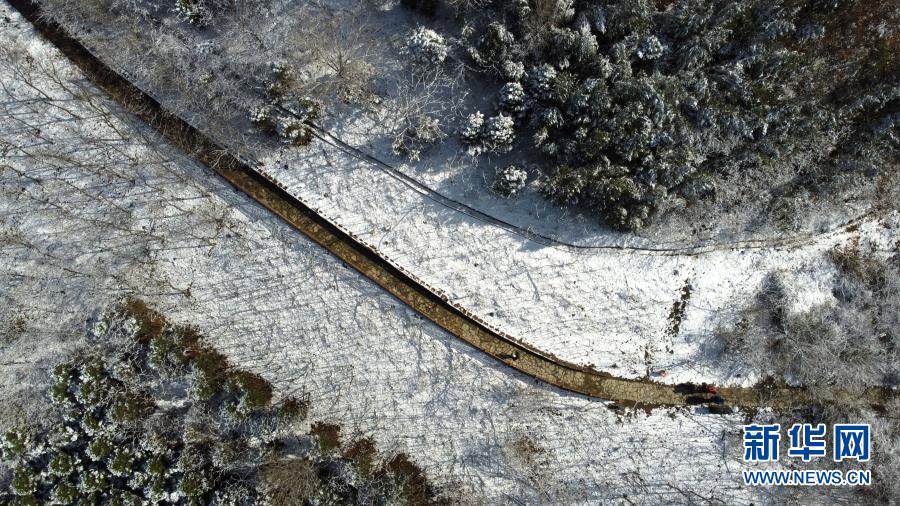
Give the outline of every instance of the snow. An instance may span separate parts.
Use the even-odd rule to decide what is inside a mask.
[[[47,79],[34,81],[55,100],[45,100],[10,74],[5,55],[1,59],[0,140],[4,145],[0,189],[0,291],[7,313],[28,315],[27,328],[15,343],[0,348],[4,363],[25,360],[27,365],[0,374],[0,396],[39,407],[44,400],[26,394],[46,383],[49,372],[30,362],[77,345],[88,315],[130,293],[143,298],[181,323],[196,325],[229,359],[273,381],[280,396],[306,391],[311,397],[311,419],[342,423],[346,437],[372,435],[384,452],[407,451],[447,493],[464,503],[622,502],[652,504],[722,498],[736,504],[764,501],[766,490],[738,487],[740,450],[734,444],[742,417],[700,415],[688,409],[618,414],[601,402],[555,390],[510,370],[421,319],[283,223],[115,109],[101,94],[75,77],[64,80],[69,92]],[[71,73],[71,67],[33,36],[25,24],[2,4],[1,46],[26,49],[39,60]],[[87,96],[71,96],[69,91],[85,89]]]
[[[476,177],[480,168],[473,168],[456,143],[450,142],[419,163],[400,166],[402,173],[415,179],[415,184],[335,143],[318,141],[306,148],[256,146],[254,154],[262,170],[285,185],[294,196],[380,252],[385,258],[447,295],[452,303],[477,315],[492,326],[552,355],[620,376],[643,377],[666,370],[665,382],[678,383],[683,381],[749,384],[758,378],[734,376],[712,353],[716,329],[729,322],[729,316],[756,292],[766,274],[777,271],[799,276],[794,286],[800,291],[809,285],[810,295],[797,294],[797,300],[822,299],[823,279],[809,280],[808,273],[823,272],[825,251],[856,236],[884,245],[894,234],[879,223],[897,224],[900,216],[868,217],[854,233],[838,228],[809,238],[758,240],[717,244],[704,242],[696,251],[675,240],[676,249],[638,237],[613,233],[537,201],[533,190],[515,199],[496,199]],[[354,114],[338,109],[324,124],[339,139],[381,159],[394,162],[387,125],[393,124],[389,103],[377,114]],[[429,190],[428,186],[487,214],[518,226],[567,240],[584,232],[581,243],[598,247],[590,249],[548,245],[455,208]],[[691,294],[677,335],[671,335],[670,315],[684,285],[691,285]],[[99,43],[96,50],[115,65],[128,60],[124,52],[114,54]],[[152,91],[161,85],[147,80],[138,83]],[[196,116],[198,122],[215,122],[214,116]],[[178,101],[162,97],[163,102],[177,108]],[[386,68],[399,68],[395,61]]]
[[[719,317],[753,295],[767,273],[778,270],[792,272],[823,265],[823,252],[854,235],[841,231],[825,234],[799,247],[722,248],[696,255],[636,250],[604,250],[582,251],[543,245],[443,206],[394,178],[331,147],[319,145],[302,152],[286,150],[264,161],[266,170],[290,189],[293,194],[432,286],[448,294],[452,302],[471,311],[502,330],[560,358],[624,376],[638,377],[665,368],[668,382],[699,381],[723,382],[732,380],[705,360],[701,348],[721,322]],[[679,336],[668,336],[669,312],[686,282],[693,288]],[[873,220],[859,231],[874,240],[888,241],[889,237]]]

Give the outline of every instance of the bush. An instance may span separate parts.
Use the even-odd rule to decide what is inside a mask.
[[[401,54],[405,55],[410,61],[416,64],[426,66],[437,66],[444,62],[449,52],[449,47],[444,38],[439,34],[433,30],[423,27],[419,27],[411,32],[407,37],[401,50]]]
[[[501,88],[499,100],[499,108],[513,115],[518,115],[525,112],[525,94],[524,89],[520,83],[516,82],[508,82]]]
[[[269,97],[276,100],[283,98],[291,89],[295,83],[293,68],[284,62],[278,61],[270,63],[271,78],[266,84],[266,92]]]
[[[51,501],[54,504],[63,505],[76,504],[78,497],[78,490],[72,482],[62,480],[56,484],[52,492]]]
[[[514,122],[512,118],[502,113],[490,118],[485,125],[484,136],[486,144],[491,151],[506,152],[510,150],[515,137]]]
[[[399,454],[385,463],[382,473],[389,475],[401,487],[401,496],[406,504],[431,504],[435,502],[436,495],[422,469],[405,454]]]
[[[322,110],[322,103],[319,101],[310,97],[304,97],[297,101],[295,105],[285,107],[287,112],[279,117],[277,128],[278,132],[284,140],[296,146],[304,146],[309,144],[313,137],[313,132],[309,125],[320,118]]]
[[[483,128],[485,123],[484,116],[480,111],[478,111],[468,116],[467,120],[460,132],[460,137],[463,142],[471,147],[477,146],[481,141]]]
[[[13,459],[23,457],[28,449],[30,441],[27,435],[24,431],[12,429],[6,432],[4,435],[0,449],[2,449],[2,457],[5,459]]]
[[[273,392],[271,384],[258,375],[245,371],[232,372],[232,380],[237,387],[240,397],[238,409],[242,412],[248,413],[254,410],[263,408],[269,405],[273,396]]]
[[[10,484],[10,487],[13,493],[18,496],[28,496],[34,493],[37,489],[37,474],[27,463],[17,466],[13,473],[13,478]]]
[[[503,79],[513,82],[520,82],[525,75],[525,68],[523,63],[515,61],[507,60],[501,64],[501,70],[500,74]]]
[[[117,448],[112,454],[108,462],[107,467],[110,473],[115,476],[123,477],[127,477],[131,476],[134,465],[137,459],[135,453],[131,450],[127,448]]]
[[[291,458],[277,460],[266,464],[262,470],[262,485],[267,497],[271,498],[273,504],[304,504],[305,500],[314,498],[321,486],[317,474],[314,464],[306,459]]]
[[[412,161],[418,161],[422,152],[442,139],[444,135],[437,120],[427,115],[423,115],[416,118],[415,123],[407,125],[395,138],[392,144],[392,150],[397,155],[405,156]]]
[[[51,459],[49,465],[49,470],[52,475],[59,477],[66,477],[75,472],[79,465],[79,462],[77,457],[70,454],[63,450],[58,450]]]
[[[463,143],[468,145],[468,151],[472,156],[487,152],[509,152],[515,137],[514,122],[512,118],[502,113],[485,120],[483,113],[477,112],[470,115],[466,123],[460,132],[460,137]]]
[[[375,442],[370,438],[363,438],[353,443],[344,453],[344,457],[352,461],[361,476],[368,476],[374,470],[377,459],[377,448]]]
[[[558,166],[542,187],[544,192],[552,200],[560,204],[578,204],[590,208],[598,215],[603,216],[607,223],[620,230],[636,230],[642,228],[650,216],[650,207],[643,203],[642,187],[633,181],[624,167],[611,165],[605,161],[592,168],[573,168],[567,165]]]
[[[106,460],[109,455],[113,452],[114,448],[110,440],[102,436],[100,436],[90,442],[86,450],[86,455],[91,460],[95,462],[102,462]]]
[[[319,119],[322,113],[322,102],[310,97],[304,97],[286,104],[279,103],[279,99],[269,103],[252,108],[249,113],[250,121],[263,132],[270,135],[277,135],[285,142],[295,146],[306,146],[313,140],[313,131],[310,125]]]
[[[485,32],[475,47],[469,48],[468,53],[475,64],[497,73],[502,73],[504,69],[504,63],[519,56],[515,38],[509,29],[500,22],[492,22],[486,27]]]
[[[505,198],[511,197],[525,187],[527,180],[527,172],[523,169],[515,165],[510,165],[497,171],[492,186],[492,190],[498,195]]]
[[[340,427],[336,425],[321,422],[317,422],[311,426],[310,433],[318,443],[322,451],[326,453],[330,453],[341,447],[340,434]]]

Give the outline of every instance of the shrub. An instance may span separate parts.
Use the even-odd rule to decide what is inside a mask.
[[[401,496],[406,504],[430,504],[435,502],[436,495],[422,469],[405,454],[399,454],[386,462],[382,471],[391,477],[399,485],[401,492]]]
[[[377,461],[377,448],[375,442],[370,438],[363,438],[353,443],[344,453],[344,457],[352,461],[360,475],[367,476],[372,472]]]
[[[105,461],[108,456],[113,452],[113,446],[111,442],[104,437],[98,437],[89,444],[86,451],[86,455],[95,462],[100,462]]]
[[[505,60],[501,65],[501,69],[500,76],[504,79],[511,82],[520,82],[525,75],[525,67],[523,63],[509,60]]]
[[[14,494],[18,496],[28,496],[34,493],[37,488],[37,475],[34,470],[26,464],[16,467],[13,473],[13,478],[10,484],[11,489]]]
[[[249,116],[251,123],[265,133],[271,135],[277,135],[285,142],[295,146],[304,146],[309,144],[314,137],[311,125],[321,117],[323,105],[320,101],[311,97],[304,97],[281,104],[280,99],[273,99],[271,103],[256,106],[249,110]]]
[[[70,475],[75,472],[78,466],[78,458],[62,450],[58,450],[53,456],[49,464],[49,470],[54,476],[65,477]]]
[[[147,471],[150,475],[158,477],[165,477],[169,472],[169,466],[166,458],[162,455],[155,455],[148,460],[146,468]]]
[[[308,413],[309,408],[308,401],[299,399],[295,397],[288,397],[282,401],[281,409],[281,413],[285,418],[292,419],[305,419]]]
[[[497,171],[492,186],[492,190],[498,195],[505,198],[510,197],[519,192],[525,185],[527,181],[527,172],[523,169],[515,165],[510,165]]]
[[[264,465],[261,474],[262,487],[266,496],[271,500],[272,504],[303,504],[305,500],[313,498],[321,487],[315,467],[308,459],[286,458],[272,461]]]
[[[463,143],[467,145],[469,154],[474,156],[486,152],[496,152],[503,153],[509,151],[515,138],[515,124],[511,117],[501,113],[486,120],[481,112],[477,112],[470,115],[466,123],[460,131],[460,137]]]
[[[29,439],[25,432],[20,430],[11,429],[5,433],[2,442],[2,455],[4,459],[13,459],[22,457],[28,449]]]
[[[392,144],[392,149],[395,154],[405,156],[412,161],[418,161],[422,152],[442,139],[444,135],[437,120],[427,115],[422,115],[417,118],[414,123],[406,126],[395,138]]]
[[[122,308],[122,313],[137,322],[137,330],[135,334],[135,338],[139,343],[144,344],[148,343],[154,338],[162,334],[166,326],[164,318],[158,313],[150,308],[141,300],[133,298],[128,298]],[[109,325],[103,325],[108,333],[109,329]]]
[[[554,92],[556,88],[558,75],[556,70],[552,65],[544,64],[539,66],[532,68],[528,74],[528,80],[527,80],[529,95],[538,100],[552,100],[554,96]]]
[[[648,35],[641,38],[635,51],[635,55],[638,59],[645,60],[654,60],[658,59],[662,56],[664,48],[657,37],[653,35]]]
[[[294,84],[294,74],[292,69],[286,62],[270,62],[271,78],[266,85],[266,91],[269,97],[276,100],[282,98],[287,94]]]
[[[501,89],[499,99],[499,107],[503,110],[512,114],[517,115],[525,112],[525,94],[524,89],[520,83],[516,82],[508,82]]]
[[[276,130],[279,136],[287,142],[295,146],[304,146],[309,144],[313,138],[313,132],[310,124],[321,118],[322,104],[317,100],[310,97],[304,97],[296,102],[294,106],[286,107],[286,112],[279,116],[276,125]]]
[[[473,148],[479,145],[482,138],[482,134],[485,122],[484,115],[479,111],[478,111],[468,116],[468,118],[460,132],[460,137],[463,142]]]
[[[101,386],[101,384],[96,382],[85,382],[80,385],[76,391],[75,396],[76,401],[81,404],[91,406],[99,403],[104,400],[103,395],[105,393]]]
[[[606,222],[616,228],[624,230],[634,230],[642,228],[650,216],[650,208],[642,203],[644,197],[641,186],[634,182],[626,168],[612,164],[604,160],[593,167],[574,168],[568,165],[562,165],[556,168],[543,186],[544,193],[556,203],[571,205],[576,204],[586,206],[604,218]]]
[[[301,119],[292,117],[283,116],[279,118],[276,130],[279,136],[287,143],[297,146],[301,146],[309,144],[312,139],[312,134],[309,128],[305,125]]]
[[[54,504],[63,505],[76,504],[78,496],[78,490],[74,484],[67,480],[60,480],[53,489],[51,497],[51,502]]]
[[[505,152],[510,150],[515,136],[514,122],[512,118],[502,113],[490,118],[485,125],[484,139],[492,151]]]
[[[111,404],[109,411],[109,419],[116,424],[126,425],[140,421],[153,410],[153,401],[140,393],[134,392],[124,392]]]
[[[518,55],[515,38],[511,31],[504,24],[497,22],[492,22],[486,27],[485,32],[475,47],[469,48],[468,53],[473,62],[478,65],[500,73],[504,71],[504,63]]]
[[[237,371],[232,373],[232,378],[240,393],[240,399],[239,410],[245,413],[268,406],[272,398],[273,393],[271,384],[258,375],[245,371]]]
[[[181,478],[178,485],[178,491],[182,496],[187,498],[193,502],[197,501],[210,491],[211,484],[209,476],[201,470],[192,470],[184,473]]]
[[[127,477],[132,474],[132,470],[136,460],[136,456],[129,448],[118,448],[113,453],[109,460],[107,467],[110,473],[115,476],[123,477]]]
[[[66,404],[70,399],[71,394],[72,380],[76,370],[68,364],[60,364],[54,368],[53,374],[54,382],[50,392],[51,401],[55,404]]]
[[[103,429],[103,423],[100,417],[91,412],[92,411],[85,410],[81,420],[81,428],[87,435],[94,435]]]
[[[405,55],[410,61],[418,65],[431,66],[436,66],[441,64],[446,58],[449,52],[449,46],[441,35],[433,30],[423,27],[419,27],[411,32],[407,37],[401,50],[401,54]]]

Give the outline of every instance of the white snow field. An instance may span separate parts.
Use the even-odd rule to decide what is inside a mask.
[[[383,256],[449,297],[450,302],[475,314],[495,328],[559,358],[625,377],[654,377],[673,384],[686,381],[749,385],[760,379],[736,373],[732,366],[715,360],[715,330],[734,321],[736,310],[757,292],[764,277],[777,270],[786,274],[799,305],[832,297],[828,288],[833,271],[824,254],[833,246],[857,238],[887,251],[900,221],[898,214],[866,218],[849,230],[839,226],[805,240],[706,245],[697,252],[643,250],[666,247],[635,236],[624,236],[586,223],[584,218],[548,208],[532,191],[520,207],[488,197],[463,159],[446,152],[453,144],[417,166],[409,165],[402,170],[464,201],[522,227],[588,245],[621,246],[625,249],[576,249],[545,244],[449,207],[418,187],[331,144],[318,141],[305,148],[254,146],[250,156],[260,161],[261,169],[285,184],[293,195],[380,252]],[[375,155],[386,156],[385,126],[375,114],[342,114],[325,121],[334,136]],[[186,113],[180,99],[167,93],[136,63],[167,56],[165,51],[148,47],[147,57],[127,54],[129,50],[102,43],[102,35],[92,46],[102,57],[175,110]],[[210,42],[202,32],[184,31],[178,44],[190,49]],[[222,111],[190,111],[198,124],[220,122],[211,115]],[[689,291],[681,316],[672,310]],[[270,37],[281,38],[276,20]],[[847,215],[859,215],[864,210],[848,208]],[[216,138],[226,146],[237,139]],[[243,134],[254,135],[248,123]],[[822,216],[822,224],[836,221]]]
[[[280,395],[310,393],[312,419],[341,423],[347,436],[371,435],[385,452],[406,451],[423,466],[436,484],[458,503],[598,503],[653,504],[686,502],[738,504],[765,501],[768,490],[739,487],[740,449],[736,439],[742,415],[709,416],[686,409],[617,414],[603,403],[549,388],[500,365],[398,305],[396,301],[203,168],[185,158],[108,102],[15,14],[0,3],[0,175],[0,310],[3,321],[24,320],[21,331],[0,344],[0,392],[5,404],[3,426],[40,409],[45,401],[32,393],[49,379],[43,360],[62,350],[78,346],[89,315],[131,293],[143,298],[180,323],[196,325],[231,360],[273,381]],[[678,259],[679,279],[688,275],[690,263]],[[663,260],[634,256],[650,268]],[[644,318],[627,323],[637,333]],[[560,323],[571,328],[577,318]]]
[[[748,384],[757,378],[736,378],[712,360],[706,349],[717,327],[731,322],[731,313],[756,294],[765,275],[778,270],[797,278],[794,288],[798,298],[816,300],[831,296],[828,288],[833,271],[824,255],[830,248],[858,236],[889,248],[891,233],[879,219],[866,220],[855,232],[837,230],[797,247],[720,248],[700,254],[654,253],[638,250],[603,250],[575,251],[562,247],[547,246],[441,205],[381,171],[329,147],[316,144],[311,151],[288,150],[266,161],[266,169],[292,190],[293,194],[432,286],[448,294],[452,302],[475,313],[494,326],[538,348],[563,359],[627,377],[649,376],[667,370],[666,382],[699,381]],[[687,285],[691,290],[678,333],[672,330],[672,310]]]

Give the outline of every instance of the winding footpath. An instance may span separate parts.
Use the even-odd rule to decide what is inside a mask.
[[[109,67],[56,23],[40,16],[36,4],[28,0],[7,0],[41,35],[58,49],[96,85],[107,93],[123,108],[141,118],[164,137],[256,201],[426,318],[474,347],[522,373],[568,391],[612,401],[615,405],[648,409],[661,406],[707,405],[713,413],[729,413],[735,408],[770,407],[783,410],[814,403],[813,395],[805,389],[771,385],[746,388],[713,388],[706,385],[668,385],[645,379],[620,378],[567,362],[522,343],[514,338],[488,326],[473,314],[448,302],[445,297],[416,278],[413,274],[397,268],[371,248],[349,234],[288,193],[281,184],[256,170],[198,131],[185,121],[165,110],[158,101]],[[881,388],[871,388],[862,393],[836,390],[828,393],[834,398],[862,398],[872,406],[882,406],[895,392]],[[319,130],[317,137],[339,141]]]

